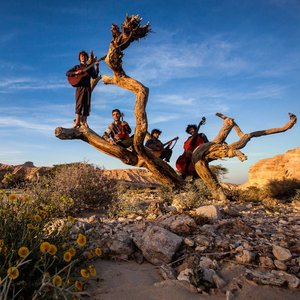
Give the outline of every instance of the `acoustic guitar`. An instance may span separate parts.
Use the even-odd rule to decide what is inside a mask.
[[[81,82],[82,78],[83,78],[89,74],[86,72],[96,64],[102,60],[104,60],[106,57],[106,55],[95,61],[94,62],[87,66],[83,66],[79,69],[77,69],[82,71],[83,72],[79,74],[74,76],[69,76],[67,77],[68,81],[73,87],[77,87],[81,85]]]

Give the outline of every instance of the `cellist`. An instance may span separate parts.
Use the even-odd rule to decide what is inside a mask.
[[[195,149],[199,146],[209,141],[204,133],[198,133],[198,128],[196,124],[189,124],[186,128],[186,134],[187,132],[190,136],[184,143],[184,152],[177,160],[176,165],[177,169],[181,172],[181,176],[185,179],[188,175],[193,175],[195,174],[195,170],[194,166],[192,162],[192,154]]]

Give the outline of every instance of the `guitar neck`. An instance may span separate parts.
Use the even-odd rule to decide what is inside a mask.
[[[104,60],[106,57],[106,55],[102,57],[97,60],[96,61],[92,63],[83,70],[83,72],[86,72],[87,71],[96,64],[102,60]]]

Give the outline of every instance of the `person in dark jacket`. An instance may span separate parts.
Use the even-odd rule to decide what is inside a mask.
[[[88,54],[84,51],[79,51],[78,57],[80,64],[75,66],[66,72],[66,76],[70,77],[77,76],[81,77],[80,82],[76,86],[75,101],[76,99],[75,111],[76,117],[74,121],[74,128],[78,128],[82,125],[88,127],[87,118],[89,116],[91,107],[91,78],[96,79],[99,73],[99,63],[95,63],[95,65],[86,71],[83,70],[88,66]],[[93,56],[92,51],[90,56]]]
[[[168,142],[170,143],[166,146],[168,147],[164,147],[164,145],[159,139],[161,132],[159,129],[153,129],[151,132],[151,134],[150,139],[146,142],[145,146],[151,150],[155,156],[165,160],[167,162],[169,162],[172,155],[172,149],[170,149],[172,142]]]

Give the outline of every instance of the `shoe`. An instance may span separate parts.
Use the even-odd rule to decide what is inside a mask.
[[[80,122],[79,124],[74,124],[73,128],[80,128],[81,124],[80,126]]]
[[[86,123],[82,123],[83,126],[89,128],[88,124]]]

